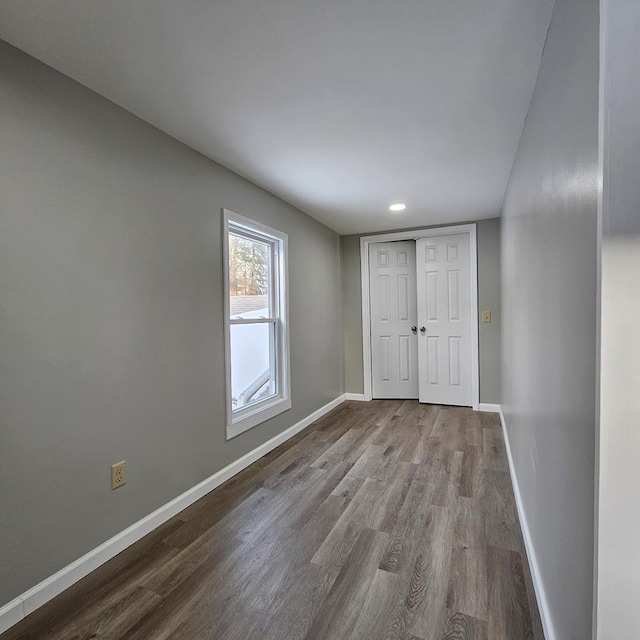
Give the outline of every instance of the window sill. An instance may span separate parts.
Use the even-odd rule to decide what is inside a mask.
[[[255,407],[255,410],[238,417],[226,426],[226,439],[229,440],[254,427],[290,409],[291,407],[291,399],[279,397]]]

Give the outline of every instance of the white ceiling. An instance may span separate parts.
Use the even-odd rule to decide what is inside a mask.
[[[554,0],[137,0],[133,2],[107,0],[1,0],[0,37],[87,86],[206,155],[245,176],[343,234],[486,218],[498,216],[535,81]],[[390,214],[387,206],[398,201],[408,204],[405,213]]]

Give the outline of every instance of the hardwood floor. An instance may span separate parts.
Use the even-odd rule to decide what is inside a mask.
[[[475,413],[469,409],[421,405],[414,401],[376,401],[368,403],[347,402],[175,517],[1,636],[0,640],[196,640],[293,639],[434,640],[544,640],[516,512],[499,420],[495,414]]]

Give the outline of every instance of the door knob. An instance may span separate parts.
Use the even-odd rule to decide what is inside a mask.
[[[425,333],[426,332],[426,328],[427,327],[423,326],[419,328],[421,333]]]
[[[411,327],[411,331],[415,333],[417,331],[417,327],[414,325],[412,326]]]

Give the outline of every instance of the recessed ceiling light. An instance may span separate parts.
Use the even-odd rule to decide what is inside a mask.
[[[394,212],[398,212],[402,211],[406,209],[406,205],[402,203],[395,203],[397,204],[392,204],[389,208],[390,211]]]

